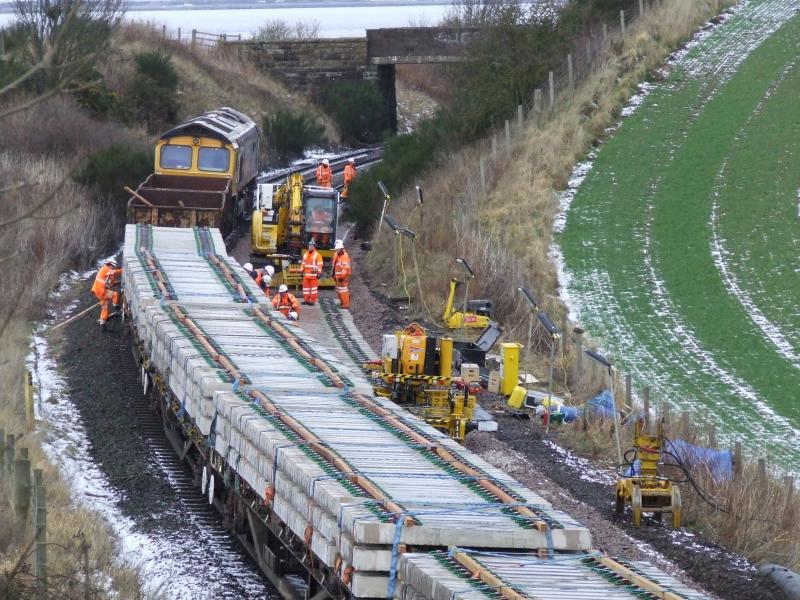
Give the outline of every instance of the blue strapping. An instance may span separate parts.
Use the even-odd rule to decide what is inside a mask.
[[[545,529],[546,540],[547,546],[547,550],[548,560],[554,560],[554,549],[552,531],[549,525]]]
[[[388,599],[394,598],[397,577],[398,555],[398,551],[405,518],[405,514],[400,514],[396,523],[395,533],[392,546],[392,553],[387,594]]]
[[[233,383],[232,391],[235,392],[238,390],[239,386],[239,379],[235,379]]]

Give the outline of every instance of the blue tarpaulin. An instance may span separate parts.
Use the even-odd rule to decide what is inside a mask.
[[[602,392],[590,400],[585,403],[586,411],[592,414],[599,416],[613,419],[615,410],[614,401],[612,395],[609,390],[603,390]]]
[[[693,445],[683,440],[669,440],[666,445],[666,449],[679,457],[686,466],[703,464],[707,467],[716,481],[722,481],[730,479],[732,475],[732,452],[730,449],[720,450]]]

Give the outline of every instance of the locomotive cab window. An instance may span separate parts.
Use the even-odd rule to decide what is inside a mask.
[[[198,158],[198,169],[204,171],[227,172],[229,168],[229,153],[228,149],[222,148],[210,148],[204,147],[199,149]]]
[[[161,168],[170,169],[190,169],[192,165],[192,148],[189,146],[167,144],[162,146],[160,154],[160,164]]]

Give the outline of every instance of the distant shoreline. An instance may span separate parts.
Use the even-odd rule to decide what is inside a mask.
[[[310,8],[349,7],[384,7],[427,6],[448,5],[452,2],[429,0],[332,0],[323,2],[308,0],[286,2],[282,0],[266,0],[259,2],[229,2],[224,4],[195,2],[138,2],[134,1],[126,4],[126,13],[139,12],[212,10],[275,9]],[[12,4],[4,3],[0,5],[0,13],[10,14],[14,12]]]

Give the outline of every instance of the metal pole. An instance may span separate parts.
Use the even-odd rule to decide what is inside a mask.
[[[533,311],[529,309],[529,323],[527,339],[527,343],[525,351],[525,355],[526,369],[528,369],[527,362],[529,360],[531,341],[532,336],[533,318]],[[526,389],[529,389],[529,379],[527,376],[527,370],[526,372],[525,385]]]
[[[616,405],[613,383],[612,368],[608,367],[608,384],[612,399],[612,404],[614,412],[614,417],[615,439],[617,449],[618,465],[622,465],[623,461],[620,439],[620,431],[619,412]]]
[[[465,324],[466,317],[467,303],[469,286],[469,282],[470,278],[466,276],[464,297],[462,313],[462,318],[461,322],[462,326],[462,339],[465,339],[466,335],[466,322]]]

